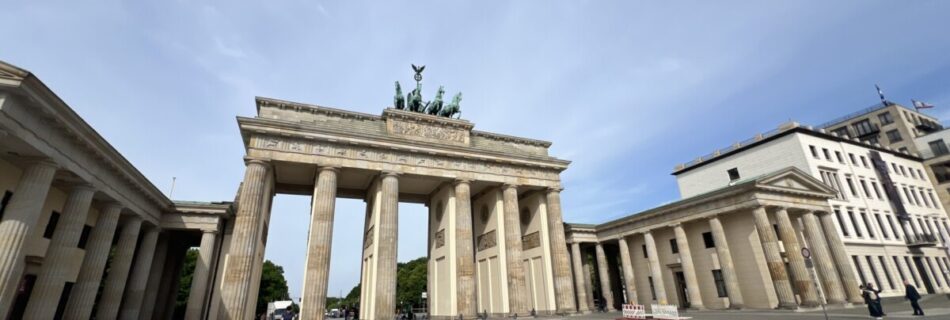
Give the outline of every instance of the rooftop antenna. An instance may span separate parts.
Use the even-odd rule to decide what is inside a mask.
[[[172,180],[171,186],[168,197],[171,198],[175,188],[176,177],[173,177]]]

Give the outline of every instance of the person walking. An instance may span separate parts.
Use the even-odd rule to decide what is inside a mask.
[[[921,297],[917,289],[906,280],[902,281],[905,285],[905,299],[909,300],[912,307],[914,311],[913,315],[918,316],[923,316],[924,312],[918,303],[918,301]]]
[[[881,290],[875,288],[874,284],[869,282],[867,286],[869,290],[873,291],[876,297],[873,301],[878,311],[880,317],[881,316],[886,316],[886,314],[883,309],[883,306],[882,306],[880,294]]]

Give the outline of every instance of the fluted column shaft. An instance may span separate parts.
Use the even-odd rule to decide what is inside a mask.
[[[809,248],[813,254],[813,259],[822,282],[822,287],[829,303],[834,304],[842,304],[847,302],[838,271],[835,266],[828,248],[827,242],[821,230],[818,219],[812,211],[808,211],[802,217],[804,225],[804,230],[809,244]]]
[[[300,314],[302,319],[324,319],[325,311],[332,242],[333,225],[334,219],[338,169],[330,167],[322,167],[315,182],[309,234]]]
[[[86,251],[81,268],[73,288],[64,313],[68,318],[83,319],[90,319],[96,296],[102,280],[102,276],[112,247],[112,241],[118,224],[122,206],[117,203],[110,203],[103,207],[98,216],[95,227],[91,231],[86,247]]]
[[[472,318],[476,317],[475,290],[475,269],[472,222],[470,185],[468,180],[456,180],[455,185],[456,238],[454,242],[456,248],[457,290],[457,311],[465,318]]]
[[[512,314],[525,315],[528,313],[526,279],[524,272],[522,258],[522,236],[517,193],[517,187],[513,185],[505,185],[503,188],[503,201],[505,225],[505,247],[507,260],[509,309]]]
[[[817,289],[808,272],[804,262],[804,258],[801,254],[801,247],[795,230],[790,219],[786,208],[781,207],[776,210],[775,216],[778,226],[780,239],[783,243],[789,263],[789,268],[791,272],[791,278],[800,295],[802,300],[801,305],[807,307],[815,307],[819,305]]]
[[[766,261],[779,303],[779,308],[794,309],[797,305],[780,252],[775,233],[769,220],[765,207],[758,207],[753,210],[753,215],[756,227]]]
[[[269,163],[259,160],[248,160],[246,166],[246,170],[238,201],[238,211],[236,215],[226,266],[221,286],[222,294],[222,317],[233,319],[248,319],[254,316],[246,313],[248,304],[257,303],[249,300],[250,291],[259,285],[252,282],[254,272],[256,247],[259,225],[263,217],[263,199],[266,186],[266,177],[270,168]]]
[[[819,213],[819,218],[830,253],[842,281],[843,288],[849,302],[854,303],[863,303],[863,299],[858,288],[858,282],[852,266],[851,261],[845,250],[843,242],[837,232],[835,225],[834,219],[831,214],[827,212]]]
[[[210,268],[214,253],[214,248],[217,230],[203,230],[200,244],[198,257],[193,274],[191,286],[185,312],[185,319],[201,319],[203,314],[206,294],[209,282]]]
[[[622,236],[618,240],[621,261],[622,271],[627,299],[626,303],[631,304],[638,304],[639,300],[637,296],[635,276],[632,264],[632,260],[630,254],[630,252],[626,238]]]
[[[396,173],[384,173],[382,180],[382,192],[380,210],[378,238],[378,245],[377,272],[374,308],[375,319],[393,319],[395,309],[397,252],[398,230],[398,206],[399,184]]]
[[[547,216],[551,252],[553,265],[554,287],[556,298],[557,312],[561,314],[572,312],[576,309],[574,301],[574,287],[571,278],[571,268],[567,250],[559,189],[549,189],[546,194]]]
[[[96,319],[116,319],[118,315],[130,269],[142,223],[142,219],[137,216],[129,216],[121,228],[119,239],[114,252],[112,261],[109,268],[109,272],[106,276],[101,298],[97,304]]]
[[[697,309],[703,309],[704,307],[699,287],[695,269],[692,259],[687,237],[682,225],[677,225],[673,227],[682,268],[683,269],[687,287],[687,291],[690,301],[690,308]]]
[[[588,304],[588,299],[586,289],[586,278],[584,274],[584,269],[582,261],[582,253],[579,244],[575,242],[571,244],[572,251],[571,256],[573,264],[573,271],[576,290],[578,311],[583,312],[590,311],[590,307]]]
[[[654,291],[656,295],[657,304],[668,304],[668,300],[666,295],[664,283],[662,275],[662,270],[659,261],[655,241],[650,230],[644,233],[645,244],[647,249],[648,260],[651,276],[653,280]]]
[[[613,292],[611,286],[611,281],[609,272],[609,268],[603,247],[601,243],[597,243],[595,247],[595,252],[597,260],[602,296],[604,300],[607,310],[615,310]]]
[[[712,217],[709,221],[718,257],[730,304],[729,309],[741,309],[744,305],[744,300],[739,286],[738,279],[725,233],[722,225],[718,217]]]
[[[159,235],[158,240],[153,258],[152,263],[140,314],[141,318],[149,319],[154,318],[159,291],[161,287],[162,275],[165,271],[164,266],[165,266],[168,248],[169,236],[167,232]]]
[[[56,169],[55,163],[45,160],[40,160],[24,170],[9,202],[6,207],[3,218],[0,222],[0,315],[5,315],[9,313],[23,272],[25,256],[23,250],[26,239],[36,224],[46,200]]]
[[[81,185],[73,188],[68,196],[58,223],[49,244],[45,258],[34,286],[24,316],[28,319],[43,319],[52,318],[56,311],[56,307],[63,293],[69,270],[80,261],[73,261],[69,253],[73,251],[79,240],[89,212],[95,189],[87,185]]]
[[[139,319],[141,311],[150,272],[157,242],[160,231],[160,227],[154,227],[145,231],[136,254],[135,263],[128,281],[124,295],[120,314],[120,318],[125,319]]]

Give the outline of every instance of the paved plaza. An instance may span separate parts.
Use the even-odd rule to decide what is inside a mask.
[[[680,315],[699,320],[721,320],[786,319],[824,319],[824,315],[820,309],[816,311],[803,312],[770,310],[752,310],[730,311],[723,310],[687,311]],[[898,298],[887,298],[883,300],[884,309],[887,314],[886,319],[950,319],[950,297],[943,295],[928,295],[919,302],[926,312],[926,317],[913,316],[909,303]],[[852,308],[833,308],[828,310],[828,319],[869,319],[865,305],[856,305]],[[619,312],[609,312],[572,317],[568,319],[617,319],[622,317]]]

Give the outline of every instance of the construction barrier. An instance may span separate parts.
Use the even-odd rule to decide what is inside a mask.
[[[665,305],[651,304],[651,310],[653,319],[682,319],[679,317],[677,305]]]
[[[634,304],[622,304],[622,311],[623,319],[646,319],[646,311],[644,305]]]

